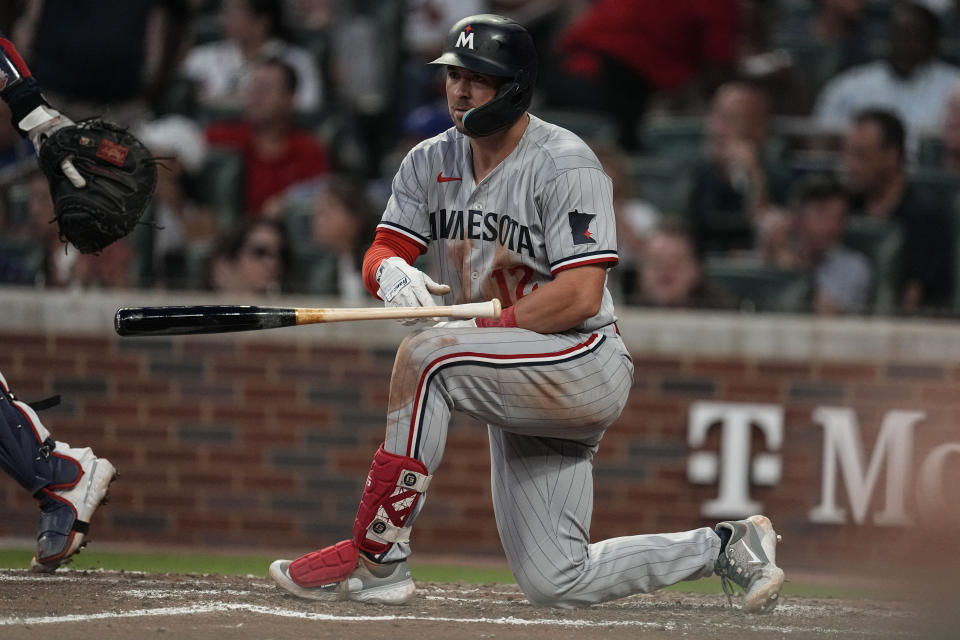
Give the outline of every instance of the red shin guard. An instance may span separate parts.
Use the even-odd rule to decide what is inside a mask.
[[[289,568],[289,573],[292,579],[299,585],[303,587],[321,587],[338,583],[348,578],[355,568],[358,558],[358,551],[353,540],[345,540],[334,545],[307,554],[292,562]]]
[[[416,507],[421,493],[426,492],[430,479],[426,467],[419,460],[386,452],[381,445],[374,457],[354,525],[354,538],[307,554],[294,561],[289,568],[290,577],[301,587],[320,587],[337,583],[347,579],[355,568],[360,550],[376,555],[386,552],[392,543],[408,541],[410,528],[403,527]]]
[[[394,542],[406,542],[409,538],[409,529],[404,526],[418,503],[420,495],[425,492],[430,480],[427,469],[423,463],[415,459],[386,452],[381,445],[374,458],[354,525],[354,539],[360,549],[375,555],[385,553]]]

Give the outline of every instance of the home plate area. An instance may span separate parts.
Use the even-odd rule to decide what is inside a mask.
[[[743,638],[791,637],[886,638],[929,636],[938,634],[929,614],[906,602],[891,600],[785,598],[773,614],[762,616],[744,614],[721,595],[667,592],[635,596],[584,609],[566,610],[531,607],[515,585],[483,585],[420,583],[414,600],[406,606],[391,607],[340,601],[305,601],[283,593],[266,578],[62,570],[52,575],[36,575],[24,570],[1,570],[0,575],[0,638],[8,640],[44,637],[114,640],[151,637],[203,639],[210,638],[369,638],[429,640],[443,638],[615,638],[661,637],[716,638],[728,635]]]

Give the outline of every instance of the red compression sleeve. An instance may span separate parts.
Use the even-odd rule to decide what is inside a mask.
[[[425,252],[425,248],[405,236],[380,227],[376,233],[374,241],[365,254],[362,267],[362,274],[365,287],[374,297],[378,297],[376,292],[379,288],[376,278],[376,272],[382,260],[394,256],[398,256],[404,259],[408,264],[412,264],[420,254]]]
[[[13,43],[0,33],[0,96],[7,104],[11,112],[12,122],[21,134],[25,135],[24,131],[19,130],[18,123],[38,106],[49,106],[43,97],[38,84]]]
[[[10,40],[0,35],[0,50],[21,78],[26,78],[32,75],[28,67],[20,55],[15,46]]]
[[[515,316],[514,306],[510,306],[502,310],[499,320],[495,320],[484,318],[477,318],[475,322],[478,328],[504,327],[506,328],[517,327]]]

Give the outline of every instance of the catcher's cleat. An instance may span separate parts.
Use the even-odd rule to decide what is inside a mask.
[[[41,510],[35,556],[31,562],[31,571],[45,573],[55,571],[60,565],[68,563],[85,545],[91,517],[99,506],[107,501],[109,487],[116,476],[116,470],[108,460],[96,457],[90,448],[67,450],[81,465],[82,475],[73,486],[63,489],[44,488],[38,495]]]
[[[407,603],[413,596],[415,587],[408,564],[404,561],[382,564],[376,563],[361,555],[352,573],[342,582],[309,587],[300,585],[290,573],[291,560],[276,560],[270,565],[269,575],[279,587],[298,597],[314,600],[323,600],[335,597],[346,600],[376,604],[399,605]]]
[[[731,603],[733,590],[729,583],[733,582],[745,591],[743,609],[748,612],[765,613],[772,611],[779,601],[779,593],[784,581],[784,572],[775,563],[776,544],[780,539],[768,518],[761,515],[755,515],[745,520],[720,522],[716,529],[727,529],[730,533],[730,538],[715,563],[715,573],[721,577],[723,589]]]

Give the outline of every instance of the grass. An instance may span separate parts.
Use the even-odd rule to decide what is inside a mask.
[[[135,571],[149,573],[211,574],[237,576],[249,575],[267,577],[267,568],[276,555],[242,554],[155,553],[86,550],[76,556],[69,566],[74,570],[96,570]],[[493,567],[471,567],[446,564],[419,563],[412,560],[411,567],[414,577],[419,581],[428,582],[482,584],[512,584],[515,580],[508,569]],[[882,599],[890,595],[876,589],[830,585],[786,582],[783,591],[783,596],[856,599],[861,598]],[[664,590],[683,593],[722,593],[719,577],[679,583]],[[0,568],[21,569],[29,568],[32,551],[27,549],[0,548]]]

